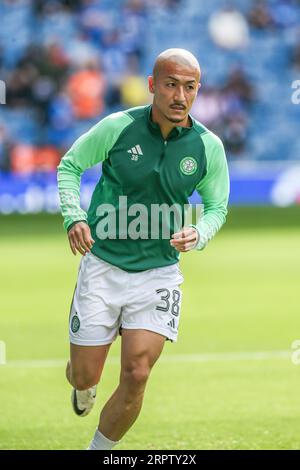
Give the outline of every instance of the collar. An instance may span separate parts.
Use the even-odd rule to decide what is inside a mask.
[[[195,127],[195,122],[191,115],[189,113],[189,117],[191,121],[192,125],[189,127],[177,126],[172,129],[168,136],[168,140],[171,138],[179,136],[189,132]],[[153,121],[151,116],[152,112],[152,105],[148,105],[150,106],[146,106],[146,117],[149,128],[154,132],[159,134],[162,135],[161,132],[159,124],[154,122]]]

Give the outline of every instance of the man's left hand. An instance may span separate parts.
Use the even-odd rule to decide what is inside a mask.
[[[192,249],[198,244],[199,238],[198,232],[195,228],[191,227],[183,227],[183,229],[178,232],[173,234],[170,243],[176,250],[182,252],[186,252]]]

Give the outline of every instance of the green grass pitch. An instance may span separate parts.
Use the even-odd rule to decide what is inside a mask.
[[[300,337],[300,207],[287,209],[261,208],[232,208],[226,225],[204,252],[181,255],[181,266],[185,279],[183,286],[184,296],[178,344],[167,343],[160,360],[152,371],[140,417],[119,445],[117,449],[300,449],[300,408],[299,403],[300,367],[291,362],[291,343]],[[112,347],[98,390],[97,404],[90,416],[80,419],[73,414],[70,404],[70,387],[64,377],[65,363],[68,357],[68,312],[76,277],[79,258],[71,255],[59,216],[1,216],[0,221],[0,339],[6,343],[7,365],[0,365],[0,449],[86,449],[97,425],[99,411],[118,382],[120,337]]]

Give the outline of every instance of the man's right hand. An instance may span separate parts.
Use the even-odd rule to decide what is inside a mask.
[[[91,235],[90,229],[87,223],[83,222],[78,222],[72,226],[68,233],[68,236],[70,247],[74,255],[77,255],[76,250],[84,256],[88,252],[89,252],[95,242],[92,238]]]

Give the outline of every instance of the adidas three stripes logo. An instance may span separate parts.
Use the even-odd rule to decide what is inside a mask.
[[[141,149],[140,145],[135,145],[135,146],[128,150],[127,152],[131,154],[132,155],[131,160],[133,160],[137,161],[139,157],[143,155],[142,149]]]

